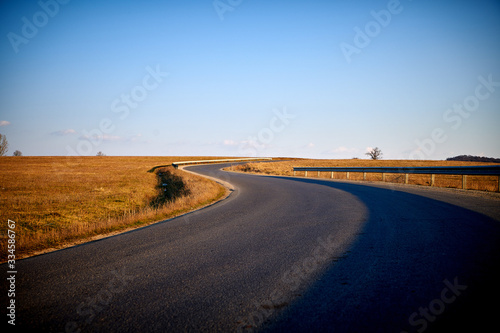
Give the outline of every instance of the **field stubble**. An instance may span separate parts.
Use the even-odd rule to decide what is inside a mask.
[[[16,258],[26,257],[33,253],[84,241],[102,235],[148,224],[175,216],[210,203],[222,197],[226,190],[220,185],[203,177],[176,170],[168,165],[178,160],[210,159],[215,157],[101,157],[0,157],[0,215],[1,247],[0,260],[5,261],[7,253],[7,219],[16,221]],[[185,188],[175,196],[162,196],[162,182],[178,179],[182,179]],[[162,172],[163,178],[157,174]]]

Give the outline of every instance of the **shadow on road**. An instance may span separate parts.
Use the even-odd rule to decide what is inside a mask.
[[[500,294],[496,285],[499,278],[497,267],[500,260],[500,229],[499,222],[479,213],[457,206],[409,193],[376,187],[316,179],[274,177],[330,187],[348,192],[358,197],[369,208],[369,218],[362,233],[342,260],[332,263],[324,275],[295,302],[281,312],[275,313],[261,330],[268,332],[329,332],[458,332],[469,326],[476,331],[485,331],[496,324],[497,302]]]

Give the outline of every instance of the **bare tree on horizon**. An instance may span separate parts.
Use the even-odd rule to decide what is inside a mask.
[[[370,158],[374,160],[378,160],[381,159],[382,155],[383,155],[381,150],[377,147],[370,149],[372,150],[364,154],[370,156]]]
[[[0,132],[0,156],[5,156],[8,150],[8,142],[5,135],[2,135]]]

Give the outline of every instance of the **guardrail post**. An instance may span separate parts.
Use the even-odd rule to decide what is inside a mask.
[[[431,182],[430,186],[434,186],[435,182],[435,174],[431,174]]]
[[[363,172],[363,180],[366,181],[366,172]]]
[[[409,174],[405,174],[405,184],[408,184]]]
[[[382,173],[382,181],[385,182],[385,173]]]
[[[334,173],[332,170],[331,175],[331,179],[335,178],[334,177]],[[500,181],[500,175],[499,177],[499,183]]]
[[[307,169],[305,172],[305,177],[307,177]]]
[[[346,179],[349,180],[349,172],[346,172]]]
[[[296,175],[296,171],[294,169],[293,174],[295,177]]]
[[[317,177],[320,178],[320,171],[317,172]]]
[[[467,179],[467,175],[462,175],[462,189],[465,189],[463,190],[467,189],[467,182],[466,184]]]

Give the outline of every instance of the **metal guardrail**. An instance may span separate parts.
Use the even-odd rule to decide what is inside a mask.
[[[224,159],[204,160],[186,161],[174,162],[173,161],[172,166],[177,169],[178,167],[183,165],[198,164],[220,163],[233,162],[255,161],[261,161],[272,160],[272,158],[241,158],[239,159]]]
[[[495,165],[491,166],[478,166],[434,167],[293,167],[294,171],[303,171],[350,172],[379,173],[392,173],[415,174],[437,174],[460,175],[500,175],[500,165]]]
[[[295,177],[297,171],[305,171],[306,178],[308,172],[318,172],[318,177],[320,172],[331,172],[331,178],[333,178],[335,172],[346,172],[347,179],[349,179],[349,173],[354,172],[363,173],[363,180],[366,180],[366,173],[382,173],[382,181],[385,181],[385,174],[405,174],[405,184],[408,184],[408,178],[409,174],[431,174],[431,182],[430,186],[435,186],[435,174],[446,175],[462,175],[462,188],[467,190],[467,176],[481,175],[484,176],[498,176],[498,186],[500,192],[500,165],[489,165],[487,166],[454,166],[432,167],[293,167]]]

